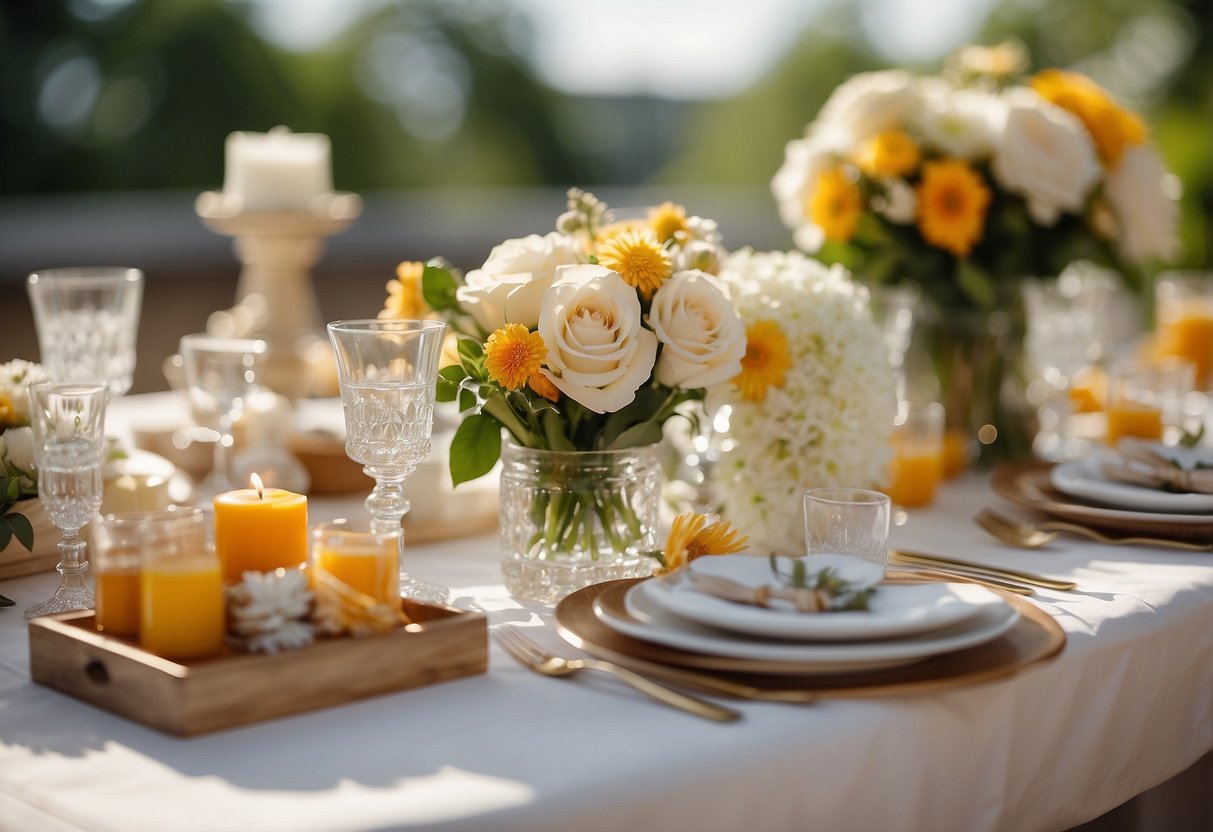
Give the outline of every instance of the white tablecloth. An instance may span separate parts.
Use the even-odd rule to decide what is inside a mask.
[[[979,477],[948,485],[935,507],[918,512],[892,534],[894,544],[1073,577],[1081,592],[1043,592],[1034,600],[1058,619],[1070,640],[1061,658],[1009,680],[927,697],[824,701],[809,706],[742,702],[743,720],[723,726],[675,712],[597,674],[556,681],[526,672],[494,647],[488,674],[198,738],[175,739],[30,683],[24,608],[52,592],[53,574],[11,581],[0,586],[18,607],[0,611],[0,829],[175,830],[360,830],[417,829],[540,830],[601,829],[740,830],[844,829],[1002,830],[1062,829],[1086,821],[1178,773],[1213,748],[1213,556],[1142,548],[1109,548],[1067,539],[1039,552],[1013,551],[990,540],[968,518],[994,500]],[[486,537],[415,548],[409,571],[452,587],[454,604],[488,611],[491,625],[516,624],[572,655],[547,626],[549,610],[513,601],[500,585],[496,538]],[[315,519],[332,513],[333,504],[313,501]]]

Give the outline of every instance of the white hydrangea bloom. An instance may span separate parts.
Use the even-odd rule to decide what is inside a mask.
[[[880,331],[871,318],[866,293],[840,265],[830,268],[799,253],[756,253],[746,248],[729,256],[721,275],[746,326],[760,319],[775,320],[788,339],[792,362],[784,387],[770,388],[763,403],[744,402],[732,386],[717,387],[709,393],[708,409],[731,406],[729,441],[713,474],[726,518],[751,537],[751,549],[789,554],[804,552],[802,492],[806,488],[831,485],[868,487],[884,480],[889,457],[888,442],[894,415],[894,383]]]

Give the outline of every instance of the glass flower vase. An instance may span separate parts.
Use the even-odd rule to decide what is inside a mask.
[[[504,582],[511,595],[552,604],[579,588],[607,580],[648,576],[657,562],[644,553],[657,550],[658,513],[662,475],[656,445],[612,451],[556,451],[527,448],[508,443],[503,446],[500,488],[500,534]]]

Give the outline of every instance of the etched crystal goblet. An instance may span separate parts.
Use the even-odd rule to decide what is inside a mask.
[[[109,391],[106,384],[99,382],[46,382],[30,387],[30,417],[35,441],[34,459],[38,477],[39,498],[50,520],[63,533],[58,546],[61,556],[57,569],[60,575],[59,587],[51,598],[26,610],[24,617],[28,618],[94,607],[94,597],[84,578],[89,564],[83,557],[87,545],[79,536],[79,531],[99,510],[102,498],[102,470],[104,439],[104,417]]]
[[[256,382],[258,366],[267,349],[267,344],[260,339],[227,338],[198,333],[181,337],[180,348],[190,401],[199,411],[216,416],[218,432],[211,473],[194,489],[194,501],[208,503],[215,495],[233,489],[230,475],[230,463],[234,424],[241,415]]]
[[[346,429],[346,452],[377,483],[365,501],[375,532],[389,534],[399,530],[410,505],[402,490],[404,481],[429,454],[438,363],[446,327],[442,322],[399,320],[353,320],[328,323],[328,331],[336,358]],[[449,595],[444,588],[414,579],[401,570],[401,593],[425,601],[443,603]]]
[[[29,274],[27,284],[39,341],[41,362],[56,382],[104,381],[114,395],[122,395],[131,388],[136,360],[136,345],[144,278],[140,270],[132,268],[93,267],[50,269]]]

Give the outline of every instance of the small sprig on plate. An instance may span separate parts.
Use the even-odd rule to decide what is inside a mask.
[[[777,557],[772,554],[769,559],[772,574],[786,587],[812,593],[818,611],[868,611],[869,601],[877,587],[867,584],[843,579],[835,567],[826,567],[811,572],[803,559],[792,559],[790,572],[780,571]]]

